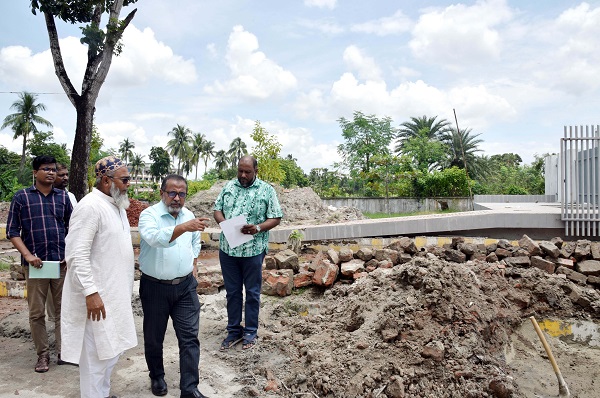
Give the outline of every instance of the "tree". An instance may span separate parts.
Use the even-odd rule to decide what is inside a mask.
[[[391,127],[391,118],[387,117],[380,119],[373,115],[365,115],[361,112],[355,111],[353,115],[353,120],[350,121],[342,117],[338,121],[340,125],[345,143],[338,146],[338,153],[342,156],[344,163],[353,175],[359,172],[369,172],[371,165],[371,158],[377,154],[389,154],[388,148],[395,133],[395,129]]]
[[[209,159],[215,155],[214,151],[215,143],[209,140],[205,141],[203,146],[202,149],[202,155],[201,155],[203,159],[205,167],[205,175],[207,171],[207,164]]]
[[[174,162],[176,156],[178,159],[177,174],[181,174],[181,164],[182,162],[190,151],[189,146],[192,139],[192,131],[188,128],[182,125],[177,124],[168,134],[173,136],[173,138],[167,142],[167,148],[170,152]]]
[[[72,151],[70,189],[79,201],[86,192],[87,182],[87,174],[91,144],[93,121],[96,101],[100,90],[107,76],[114,54],[118,55],[122,50],[120,40],[125,30],[135,15],[137,8],[130,12],[123,21],[118,19],[123,6],[135,3],[138,0],[94,0],[78,1],[56,0],[31,0],[31,8],[33,15],[39,11],[44,15],[55,71],[61,85],[70,101],[75,108],[77,116],[75,136]],[[87,61],[80,94],[75,88],[65,68],[59,42],[55,18],[71,24],[86,24],[82,29],[83,37],[79,40],[88,46]],[[108,13],[108,20],[105,31],[100,28],[103,13]]]
[[[297,187],[304,187],[308,186],[309,182],[307,177],[302,169],[297,164],[297,159],[293,158],[291,154],[285,158],[281,159],[280,163],[282,168],[285,173],[285,177],[281,183],[282,186],[286,188]]]
[[[131,164],[130,163],[131,169],[131,173],[133,176],[134,180],[137,180],[137,176],[140,174],[143,174],[145,165],[144,159],[143,161],[144,156],[140,154],[137,154],[133,153]]]
[[[23,138],[22,153],[19,168],[20,174],[24,170],[27,142],[30,133],[34,133],[38,132],[36,123],[52,127],[52,123],[37,114],[46,109],[45,105],[41,103],[36,103],[37,96],[27,92],[21,92],[18,100],[13,103],[10,108],[17,112],[5,117],[0,129],[3,129],[10,126],[14,133],[13,139],[17,139],[21,135]]]
[[[467,128],[459,132],[453,128],[448,132],[446,132],[443,139],[447,146],[448,152],[448,157],[443,168],[449,168],[454,166],[462,169],[466,169],[468,175],[474,179],[485,175],[488,171],[487,167],[487,163],[481,160],[477,153],[483,151],[477,147],[484,140],[476,138],[481,134],[471,134],[471,129]]]
[[[436,139],[440,141],[449,130],[450,132],[450,123],[444,119],[436,122],[437,116],[433,117],[424,116],[420,117],[411,117],[411,121],[402,123],[400,128],[397,131],[397,136],[398,142],[395,148],[396,154],[401,154],[403,151],[405,143],[412,138],[425,135],[428,139],[432,140]]]
[[[125,140],[119,144],[119,152],[126,165],[128,164],[128,160],[133,156],[132,148],[133,150],[135,147],[135,143],[130,141],[127,137]]]
[[[153,176],[154,180],[159,181],[161,178],[169,173],[170,165],[170,155],[164,148],[160,147],[152,147],[150,152],[149,159],[153,162],[150,167],[150,171],[152,176]]]
[[[228,167],[229,163],[229,158],[226,153],[225,150],[220,150],[215,153],[215,167],[220,174],[223,171]]]
[[[190,161],[195,165],[195,180],[197,180],[198,168],[199,162],[201,158],[203,149],[205,145],[206,139],[205,134],[198,133],[194,133],[192,138],[191,153],[191,157]]]
[[[509,167],[515,167],[519,166],[522,162],[522,158],[518,154],[512,153],[503,153],[505,154],[491,155],[490,160],[499,164]]]
[[[70,163],[70,159],[67,147],[65,143],[61,144],[55,143],[52,132],[37,132],[33,134],[33,138],[29,141],[28,150],[29,154],[33,157],[44,155],[48,155],[52,156],[60,163],[67,165]]]
[[[274,183],[280,183],[285,177],[285,173],[281,166],[279,155],[281,149],[281,145],[274,136],[270,134],[261,126],[259,121],[256,121],[254,129],[250,136],[255,141],[256,145],[252,151],[252,155],[258,160],[258,177],[263,180]]]
[[[231,158],[231,163],[233,168],[236,168],[238,163],[242,156],[246,155],[248,153],[246,144],[242,141],[240,137],[236,137],[231,143],[229,149],[227,153]]]
[[[405,155],[411,158],[415,169],[424,172],[432,171],[442,165],[447,153],[447,148],[445,144],[435,138],[430,138],[425,130],[419,132],[416,136],[406,139],[403,146],[400,154]]]

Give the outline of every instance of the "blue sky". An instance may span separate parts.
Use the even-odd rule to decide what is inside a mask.
[[[262,1],[229,0],[213,1],[179,0],[175,3],[158,0],[138,0],[137,14],[125,32],[123,53],[113,63],[96,105],[96,124],[108,148],[116,148],[126,137],[135,143],[134,152],[148,156],[151,146],[165,146],[170,129],[180,123],[214,141],[217,149],[227,149],[233,138],[240,137],[251,147],[253,143],[249,136],[256,119],[283,144],[282,155],[292,154],[306,173],[315,167],[329,167],[339,159],[336,148],[342,141],[338,118],[351,118],[354,111],[391,117],[395,127],[415,116],[437,116],[453,122],[455,108],[460,128],[481,134],[483,155],[516,152],[529,164],[535,155],[558,151],[564,126],[600,124],[600,1],[519,1],[497,0],[458,2],[445,1],[333,0]],[[43,16],[31,14],[28,1],[3,1],[0,6],[0,118],[6,115],[20,90],[41,93],[37,99],[48,107],[42,115],[54,124],[55,141],[72,144],[75,125],[75,111],[63,92],[54,73]],[[79,27],[57,22],[67,70],[76,88],[80,89],[87,49],[79,43]],[[0,144],[20,154],[21,141],[13,140],[10,129],[0,130]]]

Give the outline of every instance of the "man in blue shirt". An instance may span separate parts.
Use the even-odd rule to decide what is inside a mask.
[[[48,292],[52,295],[55,306],[54,316],[56,349],[60,365],[61,335],[61,295],[66,272],[65,255],[65,238],[72,210],[72,206],[65,192],[52,187],[56,176],[56,159],[51,156],[38,156],[32,161],[33,173],[35,181],[33,186],[18,191],[12,199],[7,220],[7,236],[22,256],[22,263],[26,277],[30,327],[38,358],[35,369],[39,374],[49,370],[49,348],[45,317],[45,309]],[[42,268],[44,261],[60,261],[60,279],[39,279],[29,278],[29,267]]]
[[[226,292],[228,321],[227,328],[228,335],[222,342],[220,350],[229,349],[242,340],[242,349],[249,349],[255,346],[257,339],[262,278],[262,264],[268,248],[269,235],[268,231],[278,225],[283,215],[275,190],[271,185],[257,178],[258,166],[256,159],[248,155],[242,157],[238,164],[237,178],[228,182],[215,201],[214,218],[219,223],[237,216],[245,215],[247,224],[241,228],[241,233],[254,236],[252,240],[232,248],[222,232],[219,247],[219,256]],[[245,312],[245,325],[242,327],[243,294],[244,288],[246,293]]]
[[[179,175],[168,175],[163,180],[160,191],[161,202],[144,210],[140,215],[139,228],[141,238],[139,262],[142,275],[140,282],[140,297],[144,316],[143,327],[145,356],[151,380],[151,392],[157,396],[167,395],[168,389],[164,379],[163,350],[163,342],[169,317],[171,317],[178,340],[180,359],[180,380],[181,398],[201,398],[206,397],[198,390],[200,346],[198,338],[200,306],[196,290],[198,285],[196,263],[200,250],[200,231],[205,230],[207,218],[197,218],[184,205],[187,192],[187,181]]]

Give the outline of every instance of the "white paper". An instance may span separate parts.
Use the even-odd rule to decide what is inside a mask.
[[[242,227],[247,224],[246,215],[240,215],[224,221],[219,224],[226,238],[230,248],[234,248],[243,244],[253,239],[253,235],[249,234],[244,234],[240,231]]]

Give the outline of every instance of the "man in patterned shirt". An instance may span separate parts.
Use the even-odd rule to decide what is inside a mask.
[[[221,350],[229,349],[242,340],[244,350],[254,347],[257,341],[263,260],[268,249],[269,230],[279,225],[283,214],[274,188],[269,184],[257,178],[258,163],[256,159],[250,156],[244,156],[239,161],[237,178],[227,183],[216,200],[214,208],[214,217],[217,223],[241,215],[245,215],[247,224],[242,227],[241,233],[253,235],[253,239],[239,246],[231,248],[222,232],[220,239],[220,247],[219,256],[226,292],[228,320],[227,330],[228,334],[221,344]],[[245,325],[241,326],[243,305],[243,288],[246,292],[245,313]]]
[[[39,374],[49,370],[49,348],[45,317],[45,307],[48,291],[52,294],[55,307],[54,319],[56,348],[59,365],[62,361],[60,357],[61,345],[61,301],[63,284],[66,272],[65,255],[65,238],[72,210],[72,206],[65,191],[52,187],[57,173],[55,157],[49,156],[39,156],[33,159],[32,165],[35,182],[33,186],[18,191],[12,199],[7,221],[7,236],[16,249],[21,253],[26,280],[30,327],[38,358],[35,369]],[[29,267],[42,268],[44,261],[60,261],[60,277],[56,279],[37,279],[29,278]]]

